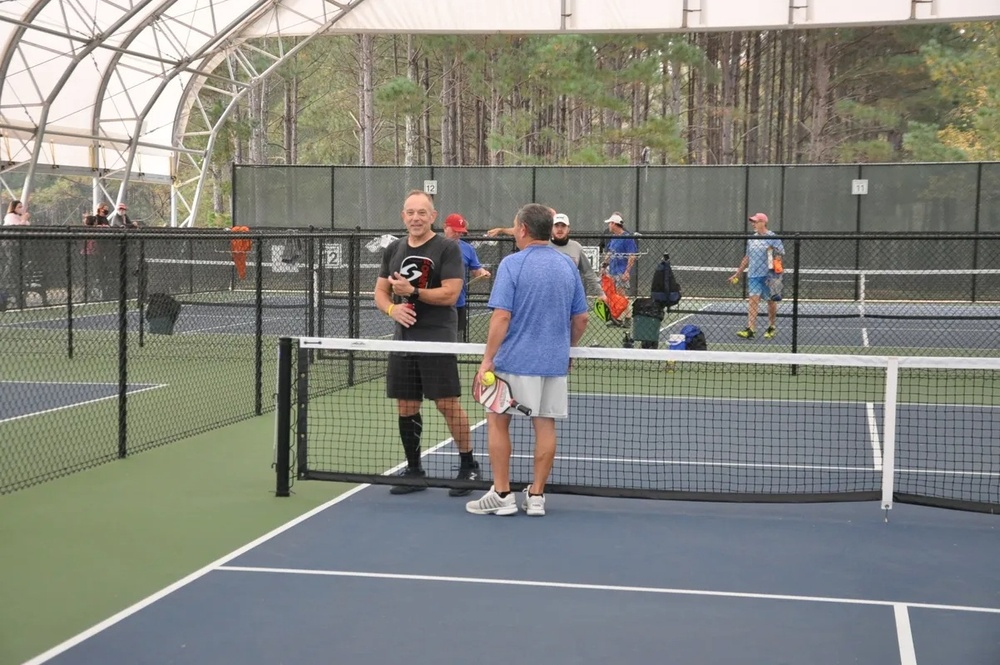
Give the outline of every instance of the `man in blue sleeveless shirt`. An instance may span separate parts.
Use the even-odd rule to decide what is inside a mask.
[[[553,464],[556,448],[555,419],[568,416],[568,374],[570,367],[569,349],[578,343],[587,326],[587,302],[578,268],[573,261],[549,245],[554,217],[550,209],[538,204],[528,204],[516,215],[514,237],[520,251],[504,258],[499,265],[488,305],[493,310],[484,355],[476,379],[488,371],[509,382],[513,396],[530,410],[535,435],[534,482],[525,489],[522,507],[529,516],[545,515],[544,489]],[[513,515],[518,511],[516,497],[510,490],[510,414],[487,413],[489,452],[494,480],[493,487],[481,498],[466,504],[467,511],[477,514]]]

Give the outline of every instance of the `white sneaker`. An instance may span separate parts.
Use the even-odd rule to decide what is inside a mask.
[[[466,510],[471,513],[485,515],[494,514],[503,516],[516,514],[518,510],[516,499],[516,495],[509,493],[506,497],[502,497],[495,491],[495,487],[491,486],[490,490],[479,499],[466,503]]]
[[[531,495],[527,486],[523,491],[524,496],[521,506],[528,516],[545,516],[545,499],[544,495]]]

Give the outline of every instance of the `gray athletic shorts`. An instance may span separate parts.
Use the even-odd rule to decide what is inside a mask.
[[[496,371],[496,375],[509,383],[512,397],[521,404],[531,409],[532,416],[563,419],[568,417],[568,389],[567,376],[550,377],[510,374]],[[519,410],[509,408],[506,413],[524,415]]]

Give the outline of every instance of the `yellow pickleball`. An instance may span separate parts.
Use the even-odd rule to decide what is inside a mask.
[[[482,385],[486,386],[490,386],[494,384],[496,380],[496,377],[494,373],[490,371],[486,371],[482,376]]]
[[[739,278],[737,277],[732,277],[731,276],[730,281],[733,285],[738,284],[739,280]]]

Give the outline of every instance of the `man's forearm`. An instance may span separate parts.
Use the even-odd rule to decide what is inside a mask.
[[[484,354],[484,360],[492,363],[495,356],[500,346],[508,331],[510,319],[510,313],[504,310],[494,309],[490,319],[486,344]]]

